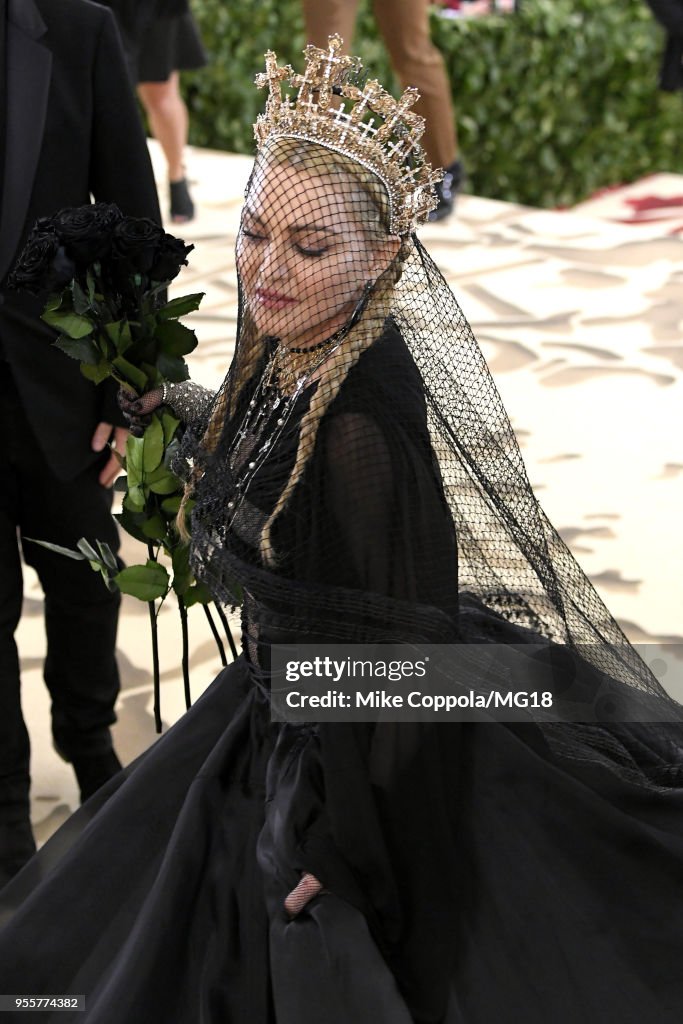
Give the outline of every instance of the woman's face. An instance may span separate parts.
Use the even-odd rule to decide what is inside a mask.
[[[245,203],[237,245],[237,264],[248,309],[260,336],[276,336],[288,346],[308,347],[330,336],[348,321],[362,294],[365,283],[376,278],[384,268],[378,247],[371,246],[354,216],[329,180],[285,164],[264,167],[255,177]]]

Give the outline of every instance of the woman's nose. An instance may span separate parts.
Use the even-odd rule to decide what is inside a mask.
[[[280,243],[274,240],[268,243],[262,251],[262,257],[260,265],[260,277],[265,280],[282,280],[288,276],[288,266],[285,247]]]

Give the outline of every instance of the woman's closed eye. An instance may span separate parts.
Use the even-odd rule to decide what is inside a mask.
[[[329,246],[311,245],[305,245],[299,242],[300,243],[295,243],[295,248],[304,255],[314,257],[319,257],[325,255],[328,251]]]
[[[317,244],[311,244],[307,245],[299,241],[292,240],[290,243],[296,251],[306,256],[315,257],[319,257],[324,255],[328,252],[329,246]],[[268,242],[269,238],[264,232],[252,229],[243,228],[242,233],[243,237],[251,241]]]

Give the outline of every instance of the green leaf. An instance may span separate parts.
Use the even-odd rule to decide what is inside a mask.
[[[97,543],[101,558],[107,568],[115,572],[119,572],[119,564],[117,559],[109,545],[98,540]]]
[[[110,592],[116,592],[118,588],[115,581],[111,576],[107,567],[103,566],[100,570],[101,575],[104,583],[107,588]]]
[[[136,479],[131,481],[134,485],[141,479],[143,471],[144,438],[139,438],[129,434],[127,439],[126,450],[126,459],[129,475],[135,474]]]
[[[114,346],[118,356],[122,356],[132,345],[133,341],[130,322],[126,319],[105,323],[105,331],[108,338]]]
[[[113,365],[123,378],[134,386],[138,393],[142,393],[146,388],[148,381],[145,373],[121,356],[119,356],[112,361]]]
[[[162,379],[175,383],[181,382],[189,378],[189,371],[187,366],[182,358],[171,356],[161,351],[156,360],[156,367]]]
[[[94,325],[89,319],[72,312],[63,312],[47,310],[42,314],[42,318],[45,322],[70,338],[75,339],[79,339],[87,336],[92,333]]]
[[[84,377],[97,385],[112,375],[112,366],[107,360],[103,360],[95,366],[90,365],[82,362],[79,369]]]
[[[169,588],[169,578],[168,573],[164,566],[152,560],[148,560],[146,564],[127,567],[117,574],[114,579],[121,592],[128,594],[141,600],[149,602],[165,596]]]
[[[175,298],[169,302],[163,307],[157,311],[157,316],[159,320],[164,321],[184,316],[198,309],[204,297],[205,293],[195,293]]]
[[[144,481],[145,486],[149,488],[151,484],[158,482],[156,481],[166,480],[169,471],[164,461],[156,469],[149,473],[145,474]]]
[[[28,542],[36,544],[46,549],[74,560],[81,561],[88,560],[85,555],[80,552],[56,544],[27,537],[22,537],[22,543]]]
[[[160,514],[156,513],[144,522],[141,528],[142,532],[146,538],[156,540],[163,540],[166,536],[168,527],[165,519]]]
[[[80,339],[73,339],[65,335],[61,335],[52,343],[55,347],[70,357],[78,360],[92,366],[97,366],[100,362],[102,357],[95,341],[92,337],[88,337]]]
[[[74,309],[77,314],[85,314],[89,309],[91,304],[88,297],[76,279],[73,279],[71,283],[71,291]]]
[[[140,485],[136,485],[129,488],[129,489],[124,500],[124,507],[125,507],[134,512],[141,512],[145,505],[145,494],[143,489]]]
[[[197,582],[187,590],[184,596],[186,607],[189,608],[196,604],[208,604],[212,602],[213,598],[210,592],[204,583]]]
[[[121,327],[121,320],[117,321],[113,321],[105,324],[104,328],[107,336],[112,343],[117,347],[120,335]]]
[[[146,545],[149,539],[145,536],[140,527],[139,522],[143,518],[141,514],[132,511],[124,504],[120,513],[115,513],[114,517],[118,522],[122,529],[135,539]]]
[[[164,447],[168,447],[173,439],[176,430],[180,423],[180,419],[175,418],[170,412],[166,411],[161,415],[161,422],[163,430],[164,440]]]
[[[99,562],[100,556],[98,553],[87,540],[86,538],[81,538],[77,543],[78,550],[89,560]]]
[[[182,495],[178,494],[164,499],[161,504],[161,508],[167,515],[174,516],[178,513],[182,499]]]
[[[146,427],[143,437],[143,470],[145,475],[149,474],[159,467],[162,461],[164,450],[164,432],[162,424],[158,417],[154,416],[150,424]]]
[[[168,495],[173,493],[179,489],[182,485],[177,478],[172,473],[168,472],[159,479],[149,483],[149,489],[154,493],[160,495]]]
[[[132,346],[133,341],[130,322],[126,319],[121,322],[122,324],[117,346],[120,354],[122,354]]]
[[[189,563],[189,544],[183,543],[175,548],[172,553],[172,558],[173,576],[172,587],[176,594],[182,596],[188,589],[193,581],[193,575]]]
[[[173,356],[184,356],[193,351],[197,344],[197,340],[194,332],[178,321],[170,320],[159,324],[156,329],[155,336],[161,344],[162,350],[167,354]]]

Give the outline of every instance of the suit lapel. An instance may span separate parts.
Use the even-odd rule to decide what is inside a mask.
[[[33,0],[9,0],[6,48],[7,58],[6,99],[7,103],[5,164],[2,200],[0,208],[0,280],[6,275],[14,260],[24,227],[43,138],[51,75],[52,53],[39,41],[46,32],[46,27]]]

